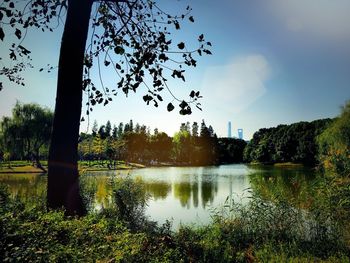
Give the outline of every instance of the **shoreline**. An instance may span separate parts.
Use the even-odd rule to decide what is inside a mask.
[[[231,164],[240,164],[253,165],[272,166],[280,168],[297,168],[308,167],[303,164],[299,163],[285,162],[287,163],[278,163],[270,164],[262,163],[229,163],[215,164],[199,165],[179,163],[166,163],[148,164],[148,165],[136,163],[130,163],[126,164],[118,165],[114,168],[102,167],[91,166],[91,167],[84,166],[79,168],[79,172],[90,172],[109,171],[128,170],[148,168],[175,167],[189,167],[212,166],[217,166]],[[20,166],[14,166],[10,168],[6,168],[0,167],[0,174],[48,174],[39,168],[29,165],[22,165]],[[46,170],[47,170],[47,166],[43,166]]]

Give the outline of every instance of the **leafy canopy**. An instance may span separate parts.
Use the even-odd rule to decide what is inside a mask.
[[[170,37],[172,31],[181,29],[184,22],[194,22],[194,18],[190,14],[191,8],[187,7],[183,14],[175,15],[169,14],[161,9],[155,1],[149,0],[107,0],[93,1],[93,5],[91,16],[91,27],[84,60],[84,76],[82,82],[82,87],[88,97],[86,115],[92,110],[94,105],[99,104],[107,105],[120,90],[127,95],[131,91],[135,92],[142,85],[146,87],[147,91],[143,98],[147,105],[152,103],[156,108],[163,99],[161,92],[167,90],[178,104],[181,115],[192,114],[191,104],[201,110],[201,104],[197,101],[201,97],[200,93],[193,90],[190,92],[188,101],[176,98],[168,86],[167,81],[169,77],[185,81],[185,70],[189,67],[197,67],[197,57],[203,54],[211,54],[209,48],[212,44],[206,41],[203,34],[198,36],[198,46],[192,50],[184,41],[175,44]],[[3,66],[0,70],[0,75],[17,84],[26,85],[21,73],[28,67],[32,68],[31,51],[23,44],[26,36],[30,29],[34,28],[43,31],[55,31],[65,19],[69,0],[5,0],[0,5],[0,40],[12,42],[9,49],[9,58],[5,61],[11,66]],[[102,71],[103,67],[114,72],[117,80],[114,87],[108,87],[104,84]],[[91,78],[93,67],[97,70],[99,78],[95,79]],[[171,101],[167,106],[167,110],[172,111],[175,107]],[[56,68],[48,64],[45,70],[50,71]],[[3,82],[0,82],[0,91],[3,87]],[[38,70],[43,71],[44,67]]]

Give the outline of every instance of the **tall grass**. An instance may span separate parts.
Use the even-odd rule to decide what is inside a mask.
[[[227,204],[213,211],[213,222],[205,226],[181,226],[177,232],[172,231],[169,223],[159,227],[143,214],[148,199],[144,184],[140,181],[129,178],[115,178],[110,181],[112,206],[97,211],[92,209],[87,216],[79,218],[65,217],[63,211],[51,211],[47,212],[44,205],[35,206],[24,204],[18,200],[11,199],[4,188],[0,186],[0,262],[88,262],[92,261],[109,262],[315,262],[350,262],[350,247],[344,230],[348,225],[347,214],[349,189],[339,184],[337,189],[329,183],[320,184],[318,201],[306,210],[295,206],[286,200],[276,198],[272,201],[253,194],[248,204],[244,205],[228,200]],[[94,184],[82,187],[87,202],[94,200]]]

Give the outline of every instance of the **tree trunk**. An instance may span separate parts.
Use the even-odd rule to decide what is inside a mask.
[[[79,178],[77,161],[78,159],[78,141],[82,102],[82,90],[83,62],[86,42],[92,5],[92,0],[68,0],[68,10],[61,45],[59,63],[56,102],[48,164],[47,205],[49,209],[56,209],[65,208],[68,215],[83,215],[86,211],[79,190]]]

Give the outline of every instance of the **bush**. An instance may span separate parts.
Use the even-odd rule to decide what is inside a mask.
[[[350,102],[348,102],[343,109],[341,115],[318,137],[319,151],[319,158],[325,169],[336,174],[336,175],[350,178]]]
[[[0,187],[0,262],[88,262],[92,261],[111,262],[287,262],[323,262],[350,262],[350,247],[344,240],[344,235],[333,221],[339,214],[333,215],[332,204],[336,199],[329,198],[329,203],[321,200],[308,211],[294,208],[287,201],[276,199],[273,203],[254,196],[246,207],[239,204],[228,205],[213,211],[213,223],[199,227],[183,226],[176,232],[172,232],[170,223],[160,226],[148,221],[143,212],[148,199],[142,180],[115,178],[110,182],[113,194],[114,207],[97,212],[92,210],[88,216],[78,218],[65,216],[63,211],[54,211],[46,212],[44,204],[34,207],[9,198],[4,187]],[[334,196],[332,189],[327,196]]]

